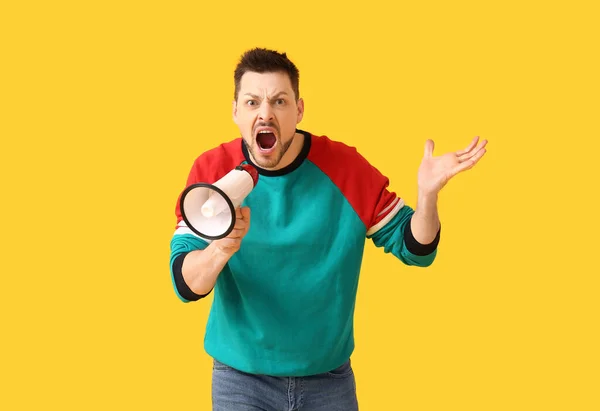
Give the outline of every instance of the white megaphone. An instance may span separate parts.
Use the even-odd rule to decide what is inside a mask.
[[[236,210],[258,182],[258,173],[255,167],[249,164],[241,164],[213,184],[203,183],[198,183],[191,185],[185,189],[181,196],[180,207],[182,217],[189,229],[200,236],[210,240],[216,240],[226,237],[234,228],[236,217]]]

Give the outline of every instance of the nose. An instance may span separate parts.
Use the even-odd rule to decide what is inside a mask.
[[[263,121],[271,121],[273,118],[273,113],[271,105],[269,101],[264,101],[261,106],[259,112],[259,119]]]

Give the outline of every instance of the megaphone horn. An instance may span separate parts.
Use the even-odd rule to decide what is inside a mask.
[[[205,183],[196,183],[189,186],[183,191],[180,201],[180,207],[182,218],[190,229],[200,237],[210,240],[215,240],[223,238],[229,235],[235,225],[236,215],[236,210],[258,182],[258,173],[255,167],[247,163],[239,165],[213,184]]]

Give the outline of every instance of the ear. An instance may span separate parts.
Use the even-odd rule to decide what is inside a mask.
[[[302,98],[299,98],[297,104],[298,111],[297,114],[297,123],[300,123],[302,120],[304,113],[304,102]]]
[[[232,101],[232,115],[234,123],[238,124],[237,115],[237,103],[234,99],[234,101]]]

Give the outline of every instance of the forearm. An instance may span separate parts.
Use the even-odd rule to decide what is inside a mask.
[[[206,295],[214,288],[217,278],[231,257],[230,255],[223,252],[217,247],[216,243],[212,243],[205,248],[206,249],[193,251],[187,254],[183,262],[182,269],[182,275],[184,280],[190,289],[195,293],[199,295]]]
[[[415,212],[411,220],[411,229],[415,240],[422,244],[430,244],[435,238],[440,228],[440,224],[437,205],[438,198],[437,194],[427,194],[419,191]]]

